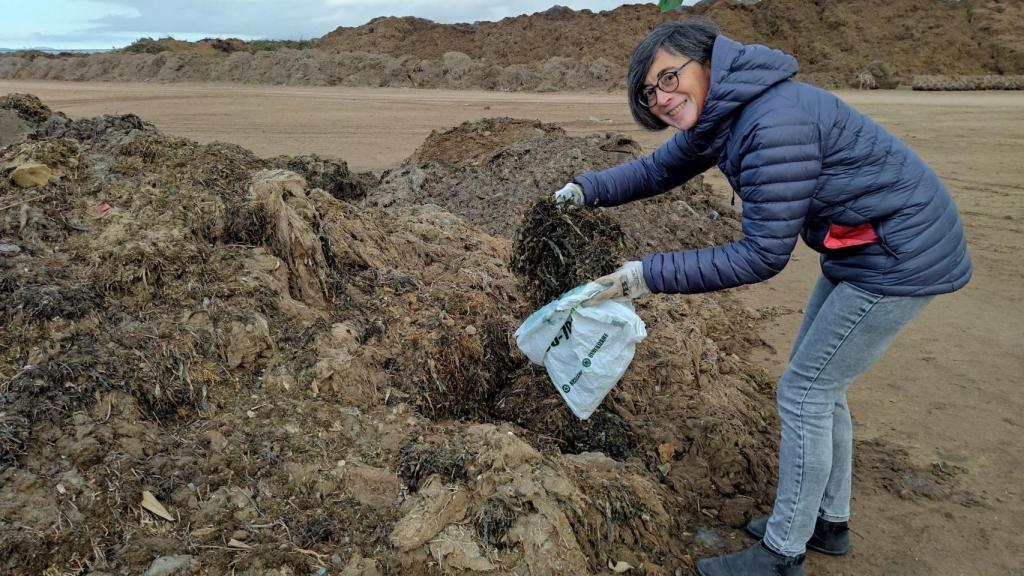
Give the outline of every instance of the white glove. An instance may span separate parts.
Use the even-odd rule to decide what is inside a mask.
[[[581,206],[585,206],[585,199],[582,188],[578,185],[574,183],[568,183],[554,194],[554,199],[556,204],[562,207],[567,207],[571,205]]]
[[[611,298],[623,298],[634,299],[651,294],[644,278],[642,262],[638,261],[629,261],[613,273],[597,279],[596,283],[608,286],[608,288],[592,297],[587,303],[591,305],[600,303]]]

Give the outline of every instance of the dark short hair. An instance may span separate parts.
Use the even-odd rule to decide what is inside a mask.
[[[704,19],[689,19],[691,20],[667,22],[661,25],[651,32],[636,46],[630,60],[627,83],[630,110],[634,119],[641,126],[654,132],[669,127],[649,109],[640,104],[638,99],[645,85],[646,76],[659,48],[692,59],[702,65],[710,63],[714,44],[720,30],[712,21]]]

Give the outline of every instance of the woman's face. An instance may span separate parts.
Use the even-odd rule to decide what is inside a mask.
[[[682,65],[686,64],[678,73],[678,85],[667,94],[660,89],[655,90],[657,100],[650,108],[653,113],[668,125],[681,130],[689,130],[695,126],[703,109],[709,86],[709,72],[698,62],[660,48],[656,53],[654,59],[645,79],[646,88],[658,85],[659,77],[664,82],[664,76]]]

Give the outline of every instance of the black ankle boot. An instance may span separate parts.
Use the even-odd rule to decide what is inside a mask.
[[[697,564],[699,576],[805,576],[804,563],[804,554],[797,557],[787,557],[776,553],[765,546],[762,541],[750,547],[737,553],[710,559],[700,560]]]
[[[848,522],[830,522],[819,517],[816,522],[814,533],[806,545],[808,549],[829,555],[845,555],[849,550],[849,533]],[[767,526],[768,518],[758,518],[749,522],[746,527],[748,534],[760,540],[764,538]]]

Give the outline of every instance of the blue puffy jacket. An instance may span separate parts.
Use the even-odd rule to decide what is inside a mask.
[[[699,293],[762,281],[783,270],[800,234],[811,248],[821,253],[822,273],[834,282],[844,281],[870,292],[885,295],[929,295],[954,291],[967,284],[972,272],[961,221],[953,199],[933,170],[900,140],[828,92],[789,79],[799,70],[794,57],[759,45],[743,45],[719,35],[713,49],[710,89],[702,114],[692,130],[678,132],[652,154],[613,168],[576,177],[589,206],[613,206],[670,190],[717,164],[742,200],[742,240],[726,245],[672,253],[650,254],[643,258],[644,278],[653,293]]]

